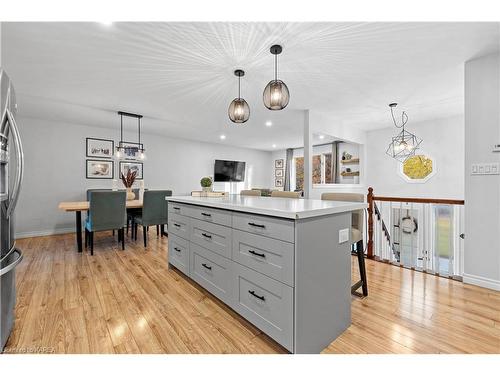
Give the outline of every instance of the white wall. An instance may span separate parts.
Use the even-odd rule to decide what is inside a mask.
[[[499,240],[500,224],[500,176],[496,175],[470,175],[471,163],[499,162],[500,154],[491,152],[493,145],[500,142],[500,56],[495,54],[468,61],[465,66],[465,218],[464,282],[500,290],[500,244]]]
[[[426,154],[433,157],[437,173],[426,182],[421,184],[407,182],[399,174],[400,163],[385,153],[391,138],[400,130],[393,127],[367,132],[366,156],[367,160],[366,171],[366,184],[374,188],[375,195],[386,196],[419,197],[433,198],[464,199],[464,121],[463,116],[459,116],[418,123],[411,123],[411,112],[407,130],[414,133],[424,140],[418,153]]]
[[[59,211],[57,207],[60,201],[73,201],[84,200],[86,188],[112,188],[112,180],[87,180],[85,174],[86,137],[108,138],[117,141],[119,130],[90,126],[54,122],[30,118],[19,117],[18,121],[25,153],[25,175],[19,203],[16,209],[16,231],[18,236],[55,233],[74,230],[74,214]],[[204,176],[213,176],[213,164],[215,159],[225,159],[246,161],[247,173],[245,183],[239,184],[238,189],[268,185],[271,162],[271,152],[260,151],[235,147],[170,138],[143,133],[143,140],[148,158],[144,164],[144,179],[146,188],[155,189],[171,189],[175,195],[189,194],[193,190],[200,190],[199,179]],[[229,191],[228,183],[216,183],[213,189]],[[124,139],[134,141],[138,134],[125,134]],[[115,176],[118,177],[118,162],[115,162]]]

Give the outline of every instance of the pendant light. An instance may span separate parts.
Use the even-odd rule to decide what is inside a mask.
[[[130,113],[121,111],[118,111],[118,115],[120,116],[120,140],[116,149],[115,158],[119,160],[128,158],[133,159],[145,160],[146,158],[145,150],[141,141],[141,120],[143,116],[139,114]],[[127,142],[123,141],[123,116],[128,117],[136,118],[138,121],[138,142],[135,146],[130,146],[131,142]]]
[[[228,110],[228,114],[231,121],[235,123],[242,123],[246,122],[249,118],[250,114],[250,109],[248,104],[241,96],[241,78],[246,73],[242,70],[239,69],[234,71],[234,75],[238,77],[238,97],[233,100],[230,104]]]
[[[395,127],[402,130],[393,138],[386,152],[388,155],[401,162],[405,161],[410,157],[414,155],[419,146],[423,141],[415,135],[409,132],[404,128],[408,120],[406,112],[402,111],[401,121],[401,125],[398,125],[395,118],[393,109],[397,106],[397,103],[390,103],[389,106],[391,110],[391,114],[393,121]]]
[[[268,109],[273,110],[282,110],[288,105],[290,97],[288,88],[284,82],[278,79],[277,71],[278,67],[277,57],[282,51],[282,46],[278,45],[273,45],[270,49],[271,54],[275,55],[275,75],[274,80],[270,81],[267,85],[264,90],[263,97],[264,104]]]

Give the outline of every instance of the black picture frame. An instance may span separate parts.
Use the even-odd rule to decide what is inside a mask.
[[[279,169],[284,168],[284,159],[276,159],[275,162],[275,168]]]
[[[275,177],[284,177],[284,169],[275,169]]]
[[[125,141],[121,141],[120,143],[119,141],[119,146],[123,148],[123,151],[125,155],[125,160],[138,160],[138,156],[139,150],[144,148],[142,143],[133,142]]]
[[[120,161],[119,164],[119,176],[120,178],[122,173],[123,173],[122,167],[126,164],[135,164],[139,166],[138,170],[141,172],[138,172],[136,176],[136,180],[143,180],[143,164],[142,162],[138,162],[131,160],[129,161]]]
[[[114,162],[113,160],[105,159],[87,159],[86,162],[86,179],[113,179],[114,177]],[[110,167],[111,171],[112,172],[105,175],[99,174],[89,175],[89,163],[92,163],[90,162],[95,162],[101,164],[106,164]]]
[[[96,138],[92,137],[87,137],[86,140],[86,157],[94,158],[98,158],[109,159],[113,157],[114,153],[114,141],[109,139]],[[90,143],[93,141],[103,142],[110,143],[111,148],[109,148],[111,152],[109,156],[101,156],[90,153],[89,152],[89,146],[92,146],[88,143]]]
[[[283,178],[279,177],[277,178],[275,178],[275,187],[283,187],[284,185],[284,183]]]

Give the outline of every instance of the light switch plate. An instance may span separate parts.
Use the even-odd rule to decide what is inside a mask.
[[[500,168],[499,163],[476,163],[471,165],[471,174],[474,175],[498,175],[500,172]]]
[[[339,244],[341,244],[349,241],[349,229],[347,228],[345,229],[339,230]]]

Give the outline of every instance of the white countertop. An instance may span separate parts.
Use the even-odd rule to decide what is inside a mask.
[[[176,196],[166,197],[166,200],[181,203],[217,208],[235,211],[252,213],[273,216],[292,219],[300,219],[352,211],[367,208],[367,204],[358,202],[327,201],[310,199],[278,198],[232,195],[228,195],[223,197],[206,197]]]

